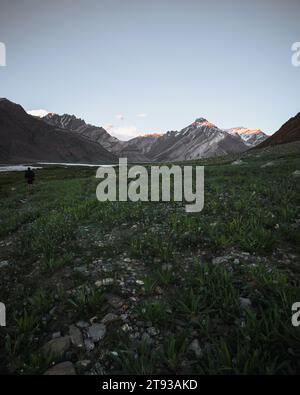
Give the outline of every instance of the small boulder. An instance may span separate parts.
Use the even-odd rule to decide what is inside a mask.
[[[91,363],[91,360],[80,360],[76,362],[75,366],[80,370],[84,370],[90,367]]]
[[[84,321],[78,321],[76,324],[77,327],[81,329],[84,329],[88,327],[89,325],[89,323]]]
[[[0,269],[5,268],[9,266],[9,262],[6,260],[4,260],[0,262]]]
[[[114,284],[114,279],[112,278],[104,278],[106,279],[96,281],[95,284],[96,287],[106,286]]]
[[[117,314],[109,313],[104,316],[104,317],[101,321],[102,324],[109,324],[113,322],[118,320],[120,318],[116,315]]]
[[[202,350],[198,339],[194,339],[191,343],[188,348],[188,350],[195,354],[195,355],[197,358],[201,358],[203,356],[203,352]]]
[[[69,328],[70,339],[72,344],[77,347],[82,348],[83,346],[83,337],[80,330],[74,325],[71,325]]]
[[[89,338],[85,339],[84,342],[85,348],[87,352],[91,352],[95,347],[95,345],[93,341]]]
[[[106,327],[103,323],[99,324],[95,323],[88,328],[88,334],[90,338],[91,338],[93,342],[97,342],[104,338],[104,337],[106,333]]]
[[[292,173],[293,177],[300,177],[300,170],[296,170]]]
[[[151,328],[147,328],[147,333],[151,336],[155,336],[159,335],[160,331],[159,333],[159,330],[154,327],[149,327]]]
[[[241,160],[234,160],[236,161],[232,162],[232,165],[242,165],[243,163],[243,161]]]
[[[109,305],[116,309],[117,309],[121,308],[124,304],[124,300],[123,300],[119,297],[115,295],[107,295],[106,298]]]
[[[275,164],[275,163],[271,161],[272,162],[268,162],[262,165],[261,164],[261,168],[265,168],[274,166]]]
[[[221,257],[216,257],[212,259],[212,264],[216,265],[226,263],[228,261],[229,257],[225,256]]]
[[[61,333],[59,330],[58,332],[54,332],[52,335],[52,339],[55,339],[61,337]]]
[[[63,356],[66,351],[70,348],[70,338],[69,336],[65,336],[63,337],[59,337],[51,340],[47,343],[44,345],[42,349],[45,354],[50,355],[54,357],[59,357]]]
[[[239,298],[240,302],[240,306],[243,308],[247,308],[251,307],[252,304],[250,299],[249,298],[245,298],[241,297]]]

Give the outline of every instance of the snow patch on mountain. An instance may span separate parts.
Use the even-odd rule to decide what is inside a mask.
[[[26,112],[30,115],[35,116],[41,118],[42,118],[49,114],[50,113],[46,110],[42,109],[37,109],[35,110],[29,110]]]

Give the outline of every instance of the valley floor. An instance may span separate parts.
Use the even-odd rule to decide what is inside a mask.
[[[83,374],[141,374],[164,373],[227,374],[300,374],[300,327],[291,326],[292,305],[300,300],[300,178],[292,174],[300,168],[299,153],[273,156],[248,155],[238,164],[211,162],[205,169],[205,206],[201,213],[187,214],[182,203],[98,203],[95,194],[97,182],[94,168],[49,168],[38,171],[33,191],[29,195],[21,173],[0,173],[0,301],[6,304],[8,326],[0,328],[0,373],[42,374],[46,371]]]

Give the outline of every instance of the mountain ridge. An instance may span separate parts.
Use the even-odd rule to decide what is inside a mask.
[[[0,101],[0,162],[5,163],[35,162],[39,161],[60,162],[105,163],[109,163],[116,162],[117,157],[108,151],[99,144],[75,135],[71,131],[51,126],[42,120],[28,114],[21,105],[12,102],[7,99],[3,98]]]
[[[255,148],[264,148],[269,146],[290,143],[300,140],[300,112],[293,117],[292,117],[286,122],[272,135],[267,139],[257,146]]]
[[[147,162],[148,158],[135,146],[122,141],[111,135],[102,127],[89,124],[82,119],[78,118],[74,115],[66,114],[61,115],[50,113],[43,117],[42,119],[49,124],[55,126],[70,130],[73,132],[100,144],[107,150],[115,155],[127,157],[131,162]]]
[[[120,157],[127,157],[130,162],[150,162],[179,161],[206,158],[244,152],[253,147],[260,147],[264,142],[273,141],[273,136],[269,137],[259,129],[251,129],[244,127],[237,127],[229,129],[222,129],[203,117],[196,118],[192,123],[180,130],[169,131],[163,134],[153,133],[138,136],[127,141],[122,141],[111,135],[102,127],[89,124],[74,115],[50,113],[42,117],[30,115],[20,105],[0,97],[0,130],[2,137],[2,142],[0,146],[0,161],[32,160],[55,161],[77,161],[89,163],[94,163],[100,161],[108,162],[115,161]],[[289,128],[293,119],[300,119],[300,113],[281,127]],[[15,135],[17,129],[19,136]]]

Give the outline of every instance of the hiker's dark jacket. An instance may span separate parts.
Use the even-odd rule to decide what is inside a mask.
[[[25,179],[27,179],[27,182],[30,184],[32,184],[34,180],[35,176],[35,173],[30,169],[31,170],[26,170],[25,173]]]

